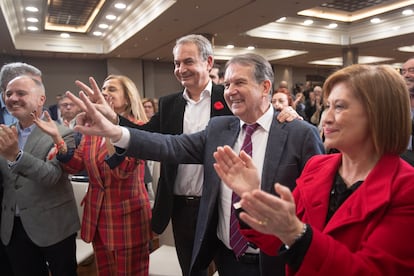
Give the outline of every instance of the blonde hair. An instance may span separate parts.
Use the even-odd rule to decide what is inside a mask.
[[[125,112],[129,115],[132,115],[133,119],[139,120],[145,123],[148,119],[145,113],[142,103],[141,97],[139,92],[136,86],[133,81],[129,78],[123,75],[108,75],[104,81],[105,82],[109,80],[114,79],[118,80],[121,84],[128,102]]]
[[[323,93],[325,101],[330,94],[333,87],[339,83],[346,83],[354,93],[355,97],[359,99],[367,112],[371,138],[374,144],[376,151],[379,155],[388,154],[401,154],[406,150],[411,132],[411,121],[409,93],[406,85],[400,74],[392,67],[388,65],[351,65],[340,70],[331,75],[326,81],[323,87]]]

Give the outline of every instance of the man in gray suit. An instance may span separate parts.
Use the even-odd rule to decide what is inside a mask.
[[[76,275],[76,233],[80,227],[79,218],[71,184],[55,157],[57,150],[64,151],[67,147],[55,146],[52,139],[33,124],[33,116],[41,116],[44,103],[46,98],[43,83],[37,79],[29,76],[19,76],[8,83],[5,93],[5,103],[11,114],[18,119],[17,123],[10,127],[0,125],[0,168],[3,179],[4,192],[2,206],[1,239],[5,247],[15,275],[49,275],[49,271],[54,275]],[[59,128],[66,145],[74,147],[74,140],[72,131],[63,127]]]
[[[275,112],[270,103],[269,96],[272,90],[273,72],[269,63],[261,56],[250,54],[233,57],[227,64],[225,76],[225,100],[235,116],[222,116],[212,118],[205,130],[189,135],[164,135],[116,126],[103,117],[85,95],[81,93],[82,101],[71,95],[74,100],[85,109],[86,113],[81,116],[75,129],[86,134],[108,136],[117,147],[118,154],[123,154],[173,163],[204,164],[204,181],[193,251],[191,273],[207,266],[214,257],[220,276],[233,275],[257,276],[262,275],[283,275],[283,265],[274,258],[261,253],[258,249],[250,247],[242,254],[236,257],[230,244],[230,226],[231,192],[220,180],[213,167],[214,161],[213,154],[218,146],[229,145],[235,150],[239,151],[246,133],[242,126],[258,123],[259,127],[252,136],[253,152],[252,156],[256,166],[262,171],[262,189],[272,193],[274,182],[287,183],[292,190],[295,186],[295,180],[300,174],[307,160],[315,154],[322,154],[324,149],[316,128],[304,121],[296,120],[289,123],[281,123],[276,120]]]

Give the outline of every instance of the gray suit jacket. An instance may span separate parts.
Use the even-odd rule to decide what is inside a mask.
[[[10,169],[5,159],[0,156],[0,169],[3,176],[4,192],[2,206],[1,237],[3,243],[7,245],[10,240],[13,228],[16,203],[19,208],[21,221],[27,234],[36,245],[43,247],[53,245],[75,233],[79,230],[80,224],[75,200],[72,187],[67,174],[63,172],[58,159],[47,160],[48,153],[54,146],[52,138],[35,126],[23,149],[24,153],[18,163]],[[69,148],[74,146],[73,132],[68,128],[58,125],[59,130]]]
[[[192,271],[207,267],[213,258],[218,247],[219,243],[216,233],[218,221],[218,205],[221,181],[215,172],[213,165],[215,161],[213,155],[218,146],[228,145],[233,147],[237,139],[240,129],[240,120],[234,116],[221,116],[212,118],[204,131],[188,135],[163,135],[145,132],[130,128],[131,138],[126,154],[144,159],[150,159],[172,163],[191,163],[204,164],[204,184],[197,224],[196,237],[193,250]],[[300,174],[307,160],[314,155],[324,153],[324,148],[316,128],[307,122],[296,120],[289,123],[279,123],[274,117],[269,134],[262,174],[262,189],[274,194],[273,184],[279,182],[293,189],[295,185],[295,180]],[[275,260],[265,260],[271,257],[261,255],[261,263],[262,275],[274,274]]]

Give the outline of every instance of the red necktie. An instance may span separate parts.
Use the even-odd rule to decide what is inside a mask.
[[[248,246],[247,240],[243,236],[239,231],[238,220],[235,214],[235,210],[233,206],[236,203],[240,201],[240,197],[235,193],[233,191],[232,195],[232,199],[230,219],[230,245],[232,248],[234,253],[237,258],[245,252]],[[252,135],[259,125],[257,123],[250,125],[243,125],[246,131],[246,133],[241,150],[244,150],[248,155],[252,156],[252,142],[251,137]]]

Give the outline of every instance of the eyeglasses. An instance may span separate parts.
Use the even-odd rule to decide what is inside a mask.
[[[75,106],[75,104],[73,103],[65,103],[58,105],[63,108],[71,108]]]
[[[414,74],[414,67],[410,67],[406,69],[400,69],[400,74],[403,75],[407,73],[407,72],[411,74]]]

